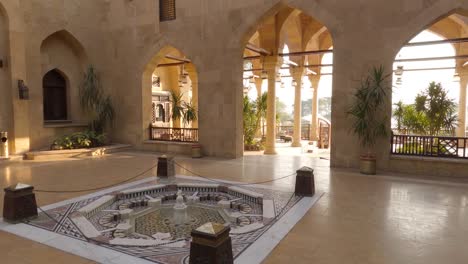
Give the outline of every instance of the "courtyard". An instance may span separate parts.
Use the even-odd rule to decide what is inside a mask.
[[[359,263],[444,263],[450,257],[450,263],[465,263],[468,257],[464,247],[468,229],[467,193],[468,183],[464,180],[454,180],[414,176],[410,177],[386,173],[376,176],[364,176],[353,170],[330,169],[328,160],[300,156],[280,155],[276,156],[248,156],[233,160],[213,158],[193,159],[182,156],[176,157],[177,162],[189,170],[211,178],[243,182],[254,182],[271,180],[288,174],[305,165],[315,169],[316,190],[325,193],[271,253],[264,263]],[[138,152],[121,152],[96,158],[69,159],[49,162],[19,161],[0,164],[1,185],[6,186],[19,182],[33,185],[38,189],[58,190],[87,189],[119,183],[153,166],[157,158],[154,153]],[[90,261],[2,231],[0,235],[0,251],[3,263],[95,263]],[[39,207],[87,194],[83,193],[36,193]],[[286,189],[294,187],[294,178],[288,178],[269,183]],[[133,180],[139,180],[156,175],[153,169]],[[192,174],[177,168],[177,174],[186,175]]]

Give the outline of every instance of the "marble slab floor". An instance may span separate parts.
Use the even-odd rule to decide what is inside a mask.
[[[290,174],[302,166],[315,167],[317,189],[326,193],[274,250],[264,263],[315,263],[379,264],[384,263],[399,264],[468,263],[468,182],[384,173],[377,176],[363,176],[351,170],[331,169],[327,160],[305,156],[259,156],[251,155],[237,160],[175,158],[181,165],[204,176],[226,180],[246,182],[265,181]],[[19,182],[33,185],[38,189],[61,190],[94,188],[120,182],[145,170],[156,163],[156,155],[142,152],[122,152],[95,158],[66,159],[46,162],[22,161],[0,163],[0,208],[3,208],[3,187]],[[94,263],[87,260],[11,234],[0,232],[0,263]],[[42,206],[91,193],[92,192],[76,193],[36,193],[38,204]],[[294,189],[294,177],[270,183],[282,188]],[[156,174],[154,169],[134,180],[142,179]],[[177,174],[193,175],[191,173],[177,168]]]

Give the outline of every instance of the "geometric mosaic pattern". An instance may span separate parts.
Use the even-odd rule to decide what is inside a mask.
[[[235,258],[239,255],[261,237],[279,218],[277,214],[281,213],[283,215],[299,201],[301,197],[294,196],[292,192],[288,192],[254,187],[250,186],[242,186],[242,188],[263,195],[263,199],[267,199],[273,201],[275,217],[268,223],[262,227],[251,232],[239,234],[231,234],[233,250],[233,254]],[[188,263],[189,259],[190,238],[186,238],[172,244],[145,247],[137,246],[129,246],[113,245],[92,240],[87,241],[91,243],[155,263]],[[80,209],[101,198],[98,196],[48,210],[44,213],[40,213],[38,218],[28,222],[28,224],[45,230],[63,235],[75,239],[86,241],[87,239],[76,225],[75,225],[70,217]],[[207,182],[194,179],[185,178],[182,180],[177,178],[175,182],[191,183],[198,184]],[[150,187],[151,183],[143,183],[139,185],[130,187],[127,189]],[[100,216],[98,214],[93,221],[98,221]],[[143,227],[151,229],[151,226]],[[119,205],[113,205],[114,207]]]

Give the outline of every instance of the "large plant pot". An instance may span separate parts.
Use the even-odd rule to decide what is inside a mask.
[[[201,146],[202,145],[197,144],[193,144],[192,147],[192,158],[200,158],[202,157]]]
[[[375,175],[376,173],[376,158],[374,157],[365,156],[361,156],[360,163],[360,172],[363,174],[371,175]]]

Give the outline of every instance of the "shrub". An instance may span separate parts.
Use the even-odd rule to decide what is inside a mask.
[[[89,131],[73,133],[73,134],[63,136],[59,138],[54,141],[51,147],[52,150],[72,149],[89,148],[98,147],[104,145],[106,142],[106,138],[104,134],[100,134],[90,130]]]

